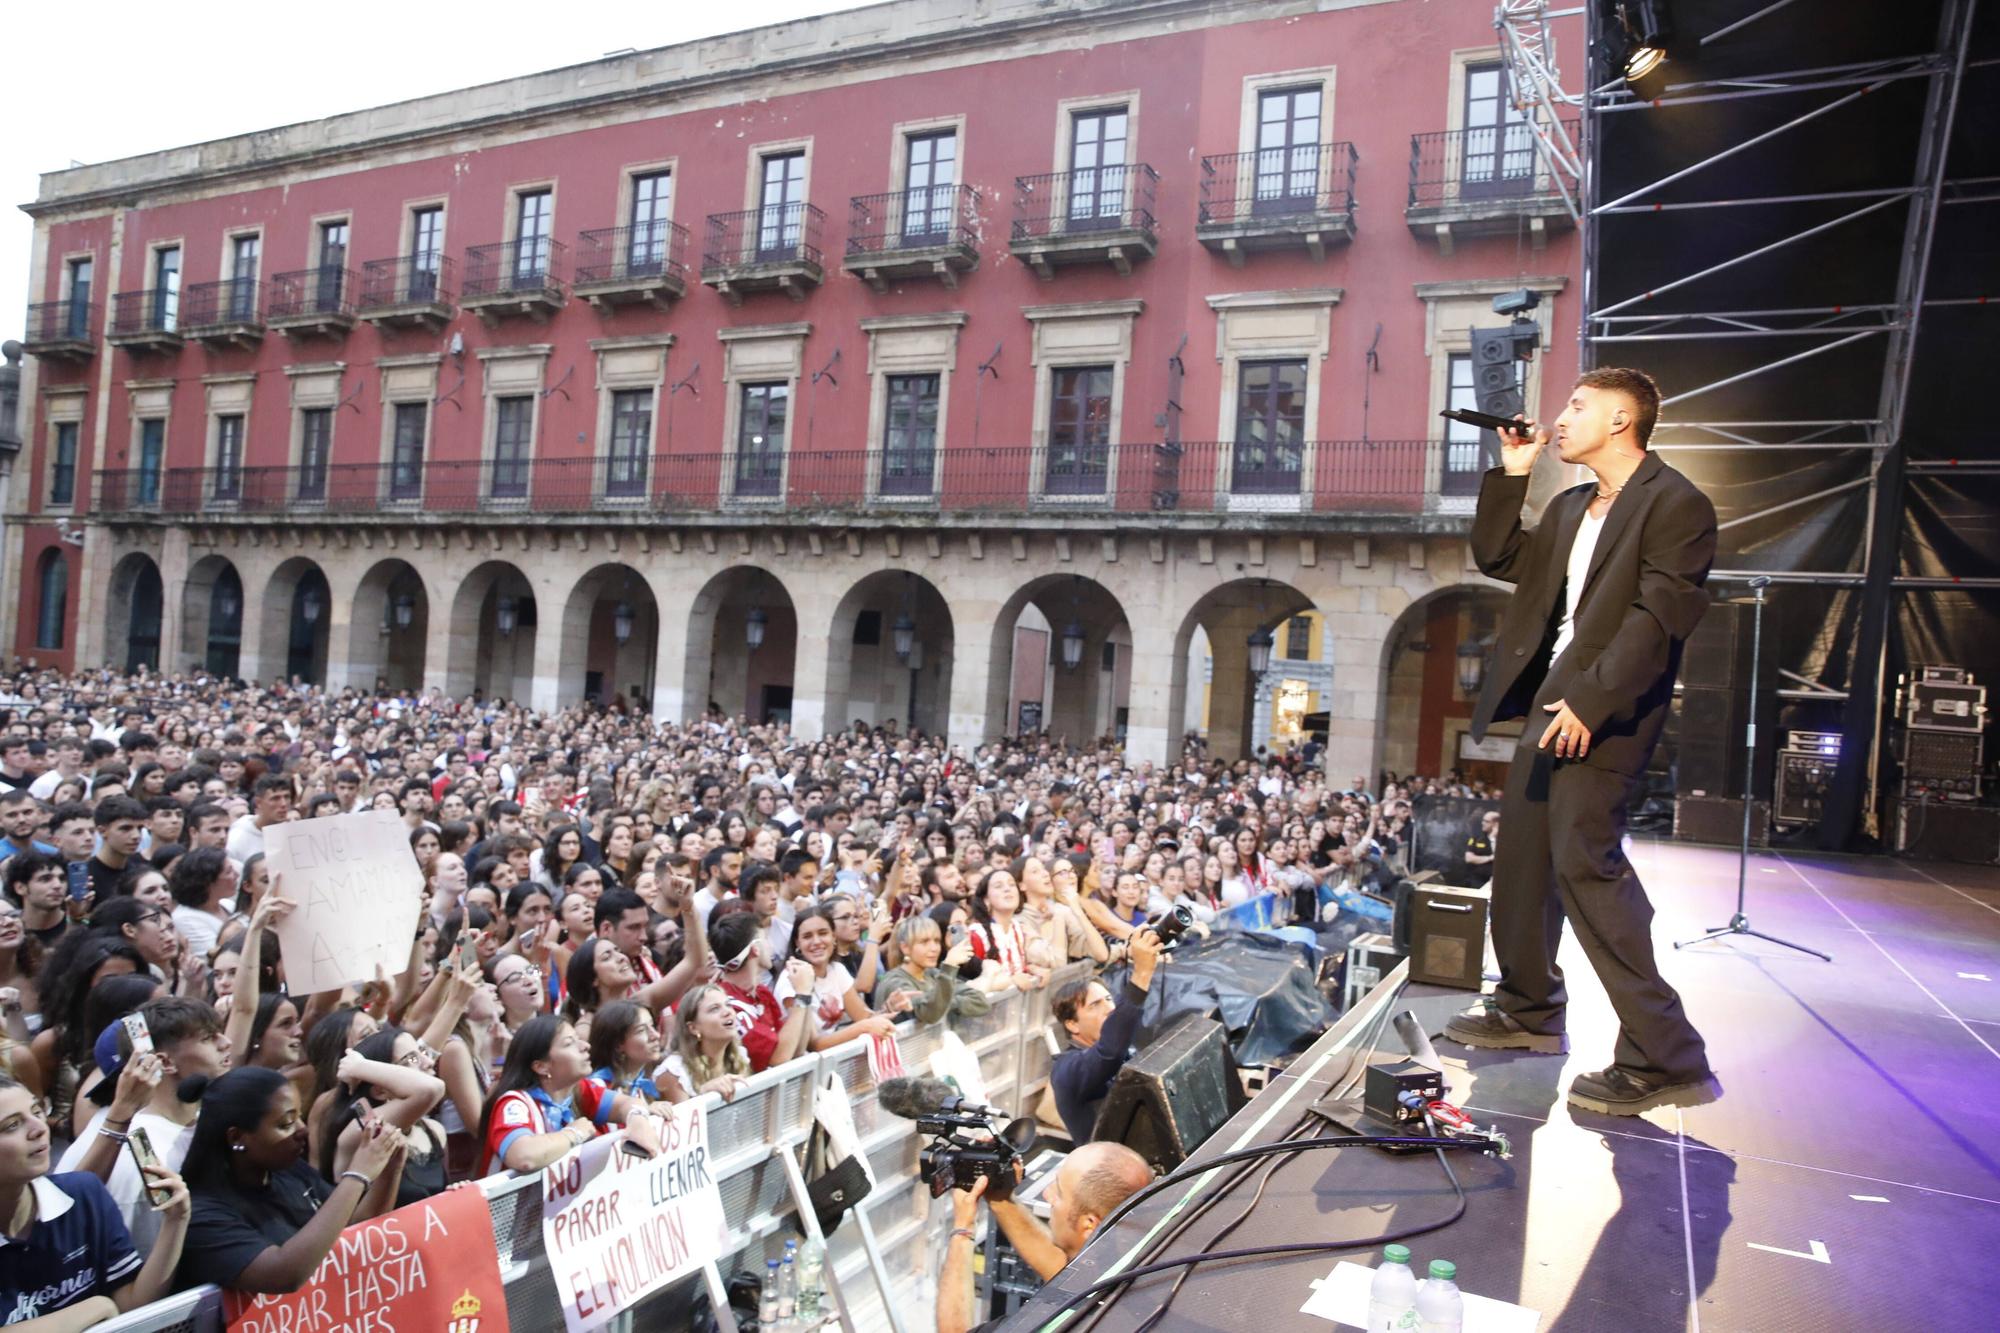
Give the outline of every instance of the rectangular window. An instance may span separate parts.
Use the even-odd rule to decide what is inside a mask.
[[[422,495],[427,403],[397,403],[394,410],[392,448],[388,497],[393,500],[414,500]]]
[[[77,422],[59,422],[54,427],[53,451],[49,503],[55,506],[67,506],[74,502],[75,474],[79,429]]]
[[[1052,372],[1045,491],[1052,495],[1103,495],[1107,485],[1114,368],[1107,366],[1057,368]]]
[[[1290,660],[1299,661],[1309,660],[1312,623],[1309,617],[1301,615],[1292,617],[1286,624],[1286,636],[1285,657]]]
[[[160,498],[166,422],[163,418],[141,420],[139,445],[137,453],[137,501],[143,505],[157,504]]]
[[[240,500],[242,492],[242,473],[245,418],[239,414],[218,415],[215,422],[216,440],[213,493],[215,500]]]
[[[651,275],[663,272],[669,255],[671,188],[671,173],[659,172],[634,176],[632,180],[632,203],[628,227],[628,271],[635,275]]]
[[[1497,438],[1473,426],[1446,419],[1440,492],[1446,495],[1474,496],[1478,493],[1483,472],[1493,463],[1492,449],[1497,448]],[[1477,400],[1472,359],[1469,354],[1457,353],[1448,357],[1448,407],[1477,410]]]
[[[494,498],[525,498],[529,491],[529,472],[531,456],[534,400],[526,395],[495,399],[495,428],[491,494]]]
[[[255,320],[257,310],[257,287],[261,245],[261,236],[253,234],[232,237],[229,297],[226,306],[229,319],[241,322]]]
[[[1253,211],[1262,214],[1280,214],[1312,210],[1318,197],[1319,186],[1322,89],[1318,84],[1302,87],[1264,91],[1259,94],[1259,115]]]
[[[938,245],[948,242],[953,219],[958,170],[956,131],[948,130],[908,136],[906,143],[906,186],[903,233],[906,245]]]
[[[605,481],[606,496],[625,498],[644,496],[646,492],[653,417],[653,392],[649,390],[618,390],[612,394],[610,444]]]
[[[795,258],[800,246],[805,198],[805,153],[799,151],[766,156],[762,159],[758,227],[758,260],[765,261]]]
[[[552,227],[553,194],[545,189],[518,194],[516,204],[516,221],[515,280],[518,285],[527,286],[540,285],[549,273]]]
[[[434,300],[437,292],[442,259],[444,209],[440,206],[429,206],[412,210],[412,222],[408,301],[419,302]]]
[[[181,266],[181,251],[179,246],[168,246],[155,251],[153,264],[151,326],[157,330],[172,331],[177,327]]]
[[[1115,642],[1108,640],[1101,647],[1100,669],[1102,673],[1110,674],[1115,672],[1117,661],[1117,646]]]
[[[297,496],[302,500],[322,500],[326,498],[334,410],[326,407],[302,409],[300,415],[300,465]]]
[[[1238,408],[1232,489],[1237,494],[1297,494],[1300,486],[1305,440],[1306,361],[1302,360],[1250,361],[1239,363]]]
[[[94,258],[80,257],[68,261],[68,305],[65,312],[65,334],[71,339],[87,339],[89,335],[90,306],[94,279]]]
[[[342,305],[350,223],[345,219],[320,223],[318,238],[318,267],[315,290],[316,310],[321,313],[338,311]]]
[[[1070,229],[1118,226],[1125,209],[1129,117],[1126,107],[1118,106],[1074,113],[1072,124],[1068,218]]]
[[[779,496],[782,479],[786,421],[789,403],[789,383],[743,384],[741,391],[737,442],[735,493],[740,496]]]
[[[1525,114],[1512,104],[1505,64],[1497,62],[1466,66],[1460,185],[1461,197],[1474,198],[1504,196],[1530,192],[1533,184],[1535,148]]]
[[[892,375],[886,378],[886,408],[880,488],[884,495],[929,495],[933,493],[941,378],[938,374]]]

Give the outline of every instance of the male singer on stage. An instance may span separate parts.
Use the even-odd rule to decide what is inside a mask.
[[[1627,802],[1662,732],[1685,640],[1709,605],[1703,586],[1717,545],[1714,506],[1688,479],[1646,450],[1661,402],[1655,381],[1639,370],[1610,368],[1580,376],[1554,429],[1559,458],[1594,473],[1593,480],[1556,495],[1532,530],[1523,526],[1522,509],[1535,459],[1551,438],[1545,429],[1500,432],[1502,467],[1485,474],[1472,530],[1472,549],[1482,572],[1515,586],[1472,720],[1476,740],[1497,720],[1528,719],[1506,783],[1493,877],[1493,938],[1502,978],[1490,999],[1449,1021],[1443,1036],[1464,1045],[1558,1053],[1567,1049],[1564,982],[1555,958],[1565,915],[1610,997],[1621,1028],[1610,1068],[1576,1077],[1567,1094],[1573,1106],[1625,1116],[1658,1107],[1700,1105],[1720,1096],[1701,1039],[1656,965],[1650,933],[1653,909],[1622,847]]]

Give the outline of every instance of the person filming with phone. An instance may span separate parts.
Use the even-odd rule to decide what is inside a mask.
[[[1058,1110],[1073,1142],[1080,1147],[1092,1140],[1097,1116],[1111,1083],[1130,1055],[1153,976],[1160,961],[1163,946],[1159,935],[1150,927],[1136,930],[1128,941],[1131,970],[1116,1001],[1103,983],[1094,979],[1074,981],[1056,992],[1051,1011],[1075,1044],[1056,1057],[1049,1074]]]

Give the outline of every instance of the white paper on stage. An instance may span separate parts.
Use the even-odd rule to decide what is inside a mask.
[[[289,989],[300,996],[374,979],[378,963],[392,977],[407,968],[421,907],[423,878],[409,843],[409,829],[394,812],[373,811],[271,825],[262,830],[269,871],[296,909],[276,927]]]
[[[1300,1311],[1346,1326],[1366,1329],[1370,1287],[1374,1276],[1372,1268],[1345,1261],[1339,1263],[1328,1277],[1313,1280],[1314,1293]],[[1464,1314],[1462,1333],[1536,1333],[1541,1318],[1538,1312],[1528,1308],[1462,1291]]]

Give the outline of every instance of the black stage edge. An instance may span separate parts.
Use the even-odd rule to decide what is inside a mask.
[[[1664,973],[1681,991],[1727,1092],[1715,1105],[1626,1119],[1570,1111],[1561,1094],[1570,1077],[1608,1064],[1615,1028],[1604,994],[1570,937],[1561,953],[1571,989],[1571,1054],[1540,1056],[1439,1045],[1452,1098],[1512,1138],[1511,1160],[1454,1154],[1469,1206],[1456,1225],[1409,1242],[1416,1259],[1452,1258],[1464,1290],[1538,1309],[1542,1330],[1755,1330],[1759,1333],[1991,1326],[2000,1303],[2000,1269],[1989,1258],[2000,1229],[2000,868],[1787,852],[1752,854],[1749,886],[1759,925],[1836,955],[1834,965],[1744,936],[1676,951],[1670,945],[1731,909],[1736,887],[1736,852],[1643,840],[1631,852],[1655,904],[1654,940]],[[1304,1240],[1360,1240],[1448,1216],[1454,1200],[1434,1155],[1398,1157],[1355,1148],[1309,1151],[1277,1169],[1251,1215],[1217,1246],[1210,1241],[1250,1205],[1261,1167],[1155,1258]],[[1399,969],[1201,1148],[1196,1164],[1242,1144],[1274,1141],[1370,1053],[1355,1049],[1381,1012],[1413,1008],[1432,1034],[1469,994],[1403,983]],[[1338,1261],[1375,1262],[1366,1249],[1196,1267],[1158,1330],[1334,1330],[1299,1309]],[[1097,1238],[1061,1276],[1003,1326],[1010,1333],[1044,1327],[1051,1312],[1141,1243],[1185,1191],[1173,1187]],[[1060,1327],[1127,1333],[1154,1313],[1175,1277],[1170,1272],[1128,1287],[1095,1323],[1072,1317]],[[1402,1042],[1382,1023],[1376,1058],[1402,1058]]]

